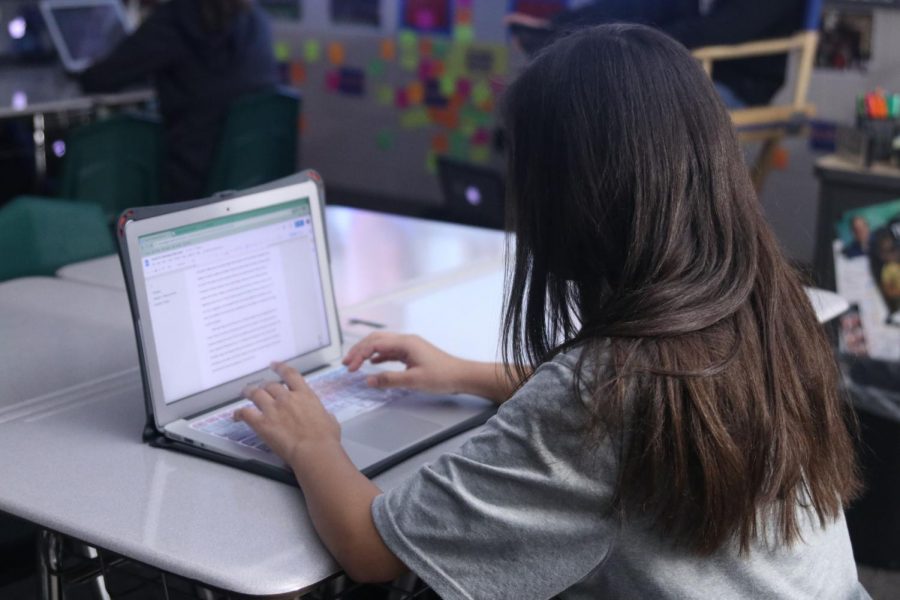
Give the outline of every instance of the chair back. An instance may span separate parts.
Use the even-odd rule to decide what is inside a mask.
[[[128,115],[119,115],[89,124],[74,131],[68,138],[61,185],[60,196],[68,199],[87,200],[99,203],[108,217],[114,218],[125,208],[157,203],[161,196],[161,171],[163,147],[161,126],[158,121],[147,117]]]
[[[804,31],[818,31],[820,23],[823,7],[823,0],[807,0],[807,8],[804,23]]]
[[[115,253],[114,239],[105,214],[99,204],[29,196],[21,196],[14,199],[0,210],[0,281],[17,277],[36,275],[53,275],[58,268],[70,263]]]
[[[291,90],[278,89],[254,94],[238,99],[229,111],[215,156],[206,191],[208,196],[220,191],[245,189],[292,174],[298,169],[297,152],[299,137],[300,97]]]

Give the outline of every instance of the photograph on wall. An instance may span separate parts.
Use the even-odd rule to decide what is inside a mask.
[[[400,24],[401,28],[415,31],[419,33],[437,33],[450,34],[453,22],[453,0],[400,0]]]
[[[274,20],[293,21],[298,21],[302,20],[302,0],[259,0],[259,4]]]
[[[378,28],[381,24],[381,0],[331,0],[330,7],[330,16],[332,23],[340,25],[355,25]]]
[[[836,292],[851,303],[851,311],[841,318],[840,340],[842,352],[889,361],[900,360],[900,200],[889,202],[847,212],[837,224],[834,251]]]
[[[816,65],[819,68],[837,70],[866,70],[869,62],[872,58],[873,14],[871,10],[827,8],[823,13],[820,32],[820,40],[817,52]]]

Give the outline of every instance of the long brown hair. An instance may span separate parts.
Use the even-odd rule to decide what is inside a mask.
[[[808,507],[822,525],[837,517],[858,486],[848,411],[840,395],[836,367],[827,340],[795,272],[783,256],[761,212],[728,114],[699,65],[683,47],[660,33],[642,26],[613,25],[590,29],[563,38],[537,56],[507,91],[503,113],[509,133],[510,227],[516,233],[514,259],[509,271],[504,327],[506,357],[521,381],[532,368],[571,347],[582,348],[576,387],[587,384],[595,420],[590,431],[596,440],[608,436],[621,441],[621,467],[614,506],[624,518],[648,519],[658,531],[704,555],[735,539],[743,552],[774,522],[776,539],[789,545],[799,537],[798,506]]]

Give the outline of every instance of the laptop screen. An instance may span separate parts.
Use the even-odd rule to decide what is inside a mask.
[[[78,63],[90,64],[102,58],[126,36],[126,31],[117,6],[112,3],[95,3],[80,5],[74,3],[50,5],[49,12],[59,32],[60,42],[64,44],[72,60]]]
[[[273,360],[286,360],[326,347],[331,343],[309,199],[306,198],[141,236],[138,240],[151,323],[165,404],[169,404],[268,367]]]

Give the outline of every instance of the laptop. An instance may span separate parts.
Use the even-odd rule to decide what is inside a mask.
[[[80,73],[105,56],[122,40],[128,35],[129,30],[122,7],[119,0],[41,0],[40,9],[52,41],[64,67],[69,73]]]
[[[437,167],[444,203],[443,211],[451,220],[466,224],[497,229],[503,229],[505,225],[505,182],[503,176],[498,170],[440,156],[437,161]]]
[[[324,217],[324,187],[318,173],[306,172],[245,193],[189,203],[132,209],[121,215],[118,228],[120,252],[137,338],[148,418],[144,439],[159,446],[196,454],[284,481],[294,481],[289,468],[242,422],[233,421],[233,411],[251,403],[241,395],[246,386],[279,379],[269,368],[272,361],[282,361],[299,370],[342,426],[342,444],[355,465],[369,477],[432,445],[486,421],[496,409],[490,401],[470,396],[433,395],[403,390],[380,390],[367,387],[365,377],[378,369],[368,365],[360,372],[350,374],[339,362],[351,343],[344,346],[332,286]]]

